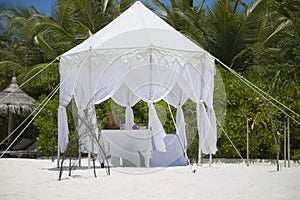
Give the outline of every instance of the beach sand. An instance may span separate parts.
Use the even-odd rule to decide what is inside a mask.
[[[58,181],[59,171],[56,166],[56,162],[46,159],[8,159],[0,159],[0,200],[15,200],[20,199],[24,200],[85,199],[99,199],[116,200],[120,199],[141,200],[150,200],[154,199],[175,200],[179,199],[186,200],[192,199],[213,200],[228,199],[233,200],[237,199],[242,200],[248,199],[255,200],[293,200],[300,199],[300,164],[294,164],[289,168],[283,168],[278,172],[276,172],[276,166],[270,163],[252,164],[248,167],[243,163],[235,164],[214,163],[210,167],[207,163],[200,166],[175,167],[163,168],[111,168],[111,176],[107,175],[105,169],[96,168],[97,178],[94,177],[93,170],[87,168],[87,160],[83,160],[83,167],[79,168],[72,172],[72,176],[68,176],[68,171],[64,171],[61,181]],[[192,173],[192,168],[197,169],[196,173]]]

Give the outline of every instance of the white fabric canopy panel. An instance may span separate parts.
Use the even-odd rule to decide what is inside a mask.
[[[85,126],[90,124],[89,133],[97,135],[98,132],[94,106],[110,98],[120,105],[126,107],[126,128],[131,129],[133,122],[133,113],[131,108],[140,100],[147,102],[149,107],[149,133],[155,143],[156,148],[162,152],[166,151],[164,139],[166,135],[162,125],[159,120],[153,103],[163,99],[177,108],[176,123],[178,137],[186,149],[185,123],[182,108],[183,103],[189,98],[197,104],[198,128],[202,152],[206,154],[215,153],[217,140],[215,116],[213,108],[213,94],[215,69],[214,58],[208,53],[170,26],[139,2],[136,2],[126,11],[104,28],[79,45],[60,56],[60,100],[58,130],[59,148],[62,153],[66,150],[68,142],[68,130],[67,117],[65,108],[73,97],[82,117],[88,119],[86,123],[79,123]],[[84,144],[86,150],[91,151],[90,144]],[[77,131],[83,130],[87,133],[87,128],[79,127]],[[91,142],[88,137],[81,141]],[[204,101],[208,109],[204,108]]]

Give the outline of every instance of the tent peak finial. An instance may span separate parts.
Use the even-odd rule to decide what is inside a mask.
[[[143,5],[142,2],[138,1],[136,1],[135,4],[138,4]]]

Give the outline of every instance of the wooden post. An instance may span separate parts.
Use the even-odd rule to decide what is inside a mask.
[[[287,138],[286,133],[286,123],[284,120],[284,167],[286,167],[286,136]]]
[[[290,121],[289,123],[289,117],[287,120],[287,152],[288,156],[287,154],[288,158],[288,168],[290,168],[290,132],[289,125]]]
[[[60,168],[60,163],[59,165],[60,159],[60,151],[59,146],[58,144],[57,153],[57,168]]]
[[[13,139],[13,135],[10,134],[13,132],[14,128],[14,120],[15,116],[13,112],[14,111],[9,108],[8,109],[8,137],[7,141],[8,145],[10,145],[14,138]]]
[[[246,127],[247,125],[246,129],[247,127],[246,133],[247,131],[246,141],[247,145],[246,143],[247,147],[247,151],[246,149],[247,153],[246,151],[247,157],[246,159],[247,167],[249,167],[249,121],[247,117],[246,119]]]

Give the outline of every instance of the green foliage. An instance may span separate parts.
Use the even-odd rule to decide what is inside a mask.
[[[138,116],[139,117],[135,117],[134,122],[135,120],[135,124],[139,125],[148,126],[148,115],[149,117],[148,107],[147,103],[142,101],[140,101],[135,105],[133,107],[134,116]]]
[[[267,100],[255,93],[243,83],[235,78],[232,74],[224,70],[219,70],[222,72],[224,81],[226,86],[227,107],[226,112],[226,121],[224,126],[225,130],[244,158],[246,154],[246,118],[249,118],[250,134],[249,138],[250,152],[250,157],[255,158],[275,158],[276,149],[271,131],[271,126],[269,117],[267,111]],[[295,82],[289,80],[294,80],[295,72],[295,68],[286,66],[284,71],[282,70],[282,66],[278,64],[277,65],[263,66],[254,66],[247,72],[248,76],[247,78],[265,91],[269,91],[273,97],[274,97],[285,104],[297,113],[299,113],[299,103],[292,100],[299,98],[299,88]],[[225,135],[222,133],[218,141],[218,151],[216,155],[218,157],[238,157]],[[281,145],[281,149],[283,149],[283,122],[287,120],[287,118],[284,114],[274,107],[272,107],[273,120],[274,120],[276,132],[280,134]],[[291,143],[292,149],[299,149],[299,125],[292,123],[291,130]],[[283,152],[281,151],[281,157]]]
[[[98,123],[98,127],[101,129],[109,129],[109,125],[108,114],[110,111],[114,111],[112,109],[112,100],[110,99],[100,104],[96,105],[96,112]]]
[[[196,163],[198,156],[198,142],[199,138],[198,135],[197,122],[196,109],[196,105],[193,101],[189,100],[187,100],[187,101],[183,106],[183,110],[186,123],[186,128],[187,148],[187,154],[191,161],[195,161]]]
[[[57,150],[57,112],[58,104],[58,100],[57,96],[54,100],[50,100],[43,110],[41,111],[35,119],[33,123],[33,124],[38,130],[39,134],[37,138],[37,149],[38,155],[49,156],[51,155],[54,156]],[[41,95],[39,99],[40,100],[35,101],[35,107],[38,107],[46,97],[45,95]]]
[[[37,116],[34,121],[33,124],[38,131],[38,135],[36,139],[37,141],[37,148],[38,156],[52,156],[56,155],[58,140],[57,142],[58,134],[58,125],[57,121],[58,113],[57,111],[59,103],[58,102],[58,97],[57,95],[52,99],[50,100],[44,108]],[[71,146],[71,148],[77,148],[78,150],[77,143],[77,133],[74,122],[73,117],[72,109],[70,104],[67,108],[68,119],[69,129],[69,135],[70,141],[76,141]],[[41,95],[39,99],[34,102],[35,107],[41,108],[43,102],[45,101],[46,97],[45,95]],[[78,151],[73,151],[76,153]]]
[[[19,83],[22,84],[26,81],[28,83],[24,85],[23,90],[25,91],[31,96],[37,99],[41,94],[48,94],[56,88],[59,84],[59,64],[57,63],[41,63],[31,67],[30,69],[26,70],[21,74],[17,77]],[[32,79],[30,78],[35,77]],[[42,71],[41,73],[39,72]]]
[[[295,149],[297,150],[292,151],[291,155],[292,153],[292,155],[291,159],[294,160],[300,160],[300,149]]]

